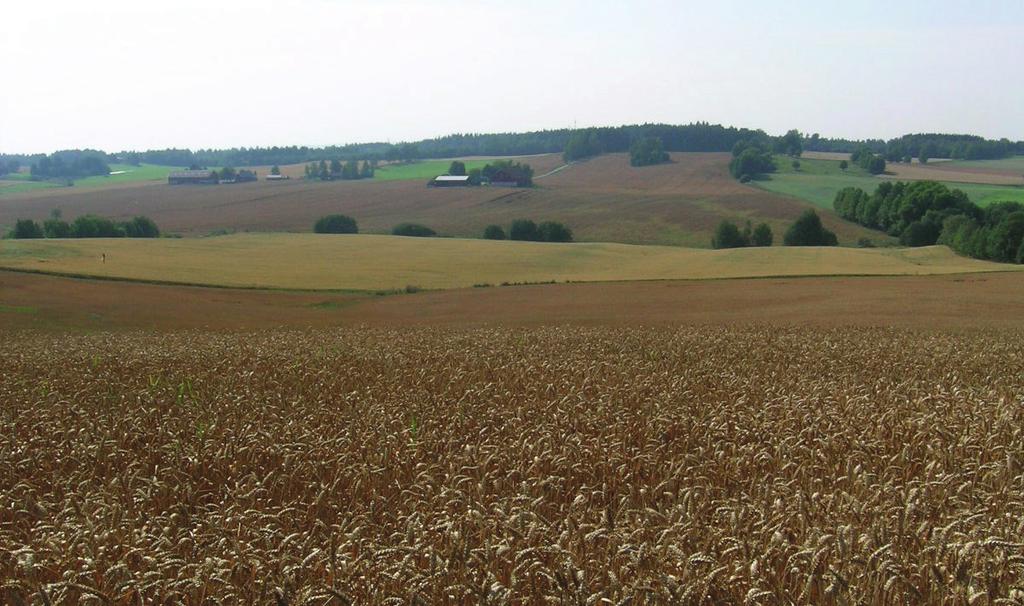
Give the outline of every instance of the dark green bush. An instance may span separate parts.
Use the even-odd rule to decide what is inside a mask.
[[[485,228],[483,235],[483,239],[496,240],[505,240],[507,236],[503,228],[498,225],[490,225]]]
[[[538,239],[545,242],[573,242],[573,236],[572,231],[562,223],[547,221],[540,224],[537,229]]]
[[[338,214],[323,216],[315,222],[314,229],[314,233],[331,234],[354,234],[358,233],[358,226],[356,221],[352,218],[346,215]]]
[[[42,238],[44,234],[43,230],[37,222],[29,219],[21,219],[16,221],[15,227],[10,232],[9,237],[17,239],[31,239]]]
[[[712,248],[718,249],[739,248],[748,246],[748,240],[745,239],[739,228],[733,223],[724,219],[718,226],[713,237],[711,242]]]
[[[512,222],[508,239],[520,241],[539,241],[539,236],[538,227],[532,220],[524,219],[519,219]]]
[[[392,230],[392,235],[400,236],[419,237],[432,237],[437,235],[435,231],[428,227],[421,224],[413,223],[403,223],[395,226]]]
[[[835,233],[825,228],[816,212],[808,210],[801,215],[787,231],[784,237],[784,245],[789,246],[838,246],[838,241]]]
[[[160,232],[154,221],[147,217],[143,216],[138,216],[123,224],[124,231],[126,236],[132,238],[154,238],[159,237]]]

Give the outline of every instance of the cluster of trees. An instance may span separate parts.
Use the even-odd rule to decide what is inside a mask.
[[[756,228],[752,228],[751,224],[748,220],[742,230],[734,223],[724,219],[717,228],[711,243],[712,247],[716,249],[751,247],[762,247],[771,246],[773,242],[773,234],[771,228],[765,223],[759,224]]]
[[[988,140],[978,135],[933,134],[909,134],[890,141],[886,144],[885,157],[893,161],[914,157],[937,158],[947,158],[968,160],[1005,158],[1016,153],[1024,153],[1024,142],[1014,143],[1005,138],[997,140]]]
[[[307,164],[304,169],[306,179],[329,181],[334,180],[353,180],[373,178],[375,173],[376,161],[363,160],[361,167],[358,160],[350,159],[343,163],[338,159],[333,159],[329,163],[324,160]]]
[[[785,135],[776,139],[773,146],[775,152],[795,158],[801,157],[803,150],[803,137],[797,129],[788,130]]]
[[[886,161],[884,157],[876,154],[866,147],[860,147],[851,154],[851,161],[870,173],[875,175],[884,173],[886,168]]]
[[[645,137],[645,138],[634,141],[630,148],[630,165],[636,167],[654,165],[669,162],[669,155],[664,149],[664,145],[661,139],[657,137]]]
[[[0,177],[13,173],[17,173],[20,169],[21,164],[19,160],[12,158],[6,158],[0,155]]]
[[[325,234],[355,234],[359,232],[357,223],[352,217],[341,214],[333,214],[319,218],[314,225],[314,232]]]
[[[116,222],[110,219],[93,215],[81,215],[70,223],[62,219],[60,211],[55,210],[41,225],[35,221],[28,219],[19,219],[7,237],[20,239],[43,238],[117,238],[121,237],[138,238],[155,238],[161,234],[157,226],[149,217],[139,216],[125,222]]]
[[[749,220],[742,230],[735,224],[724,219],[717,228],[710,245],[716,249],[751,247],[766,247],[772,245],[774,238],[771,228],[764,222],[753,228]],[[836,234],[824,227],[819,216],[812,210],[807,210],[786,230],[783,241],[786,246],[838,246],[838,241]]]
[[[30,165],[30,174],[32,180],[63,179],[72,179],[92,176],[109,175],[110,169],[103,152],[92,150],[71,150],[58,152],[46,156],[42,156]]]
[[[480,176],[490,182],[500,182],[513,183],[518,187],[532,187],[534,171],[529,164],[508,160],[498,160],[484,166],[481,171]]]
[[[257,174],[253,171],[246,169],[235,169],[234,167],[226,166],[219,171],[213,170],[213,177],[219,180],[241,182],[250,182],[258,180]]]
[[[840,216],[870,228],[881,230],[898,237],[904,246],[925,246],[938,243],[947,245],[958,252],[972,257],[1002,262],[1024,263],[1024,204],[1016,202],[1001,202],[988,205],[984,209],[973,203],[962,190],[948,188],[945,184],[929,181],[909,182],[882,182],[871,196],[859,188],[846,188],[838,192],[834,201],[834,208]]]
[[[760,175],[773,172],[777,169],[772,156],[772,151],[760,140],[741,140],[734,145],[732,151],[733,156],[729,168],[731,174],[742,182],[746,182]]]
[[[835,233],[825,228],[816,212],[810,209],[805,212],[789,227],[784,235],[783,242],[786,246],[838,246],[838,240]]]
[[[398,224],[392,228],[392,235],[412,237],[433,237],[438,234],[432,229],[422,224],[406,222]]]
[[[485,228],[482,238],[492,240],[507,240],[546,242],[573,242],[573,235],[571,229],[559,222],[547,221],[538,224],[531,220],[525,219],[520,219],[512,222],[508,233],[499,225],[490,225]]]
[[[597,156],[604,152],[597,129],[583,129],[585,130],[574,131],[570,136],[563,151],[563,161],[570,162]]]

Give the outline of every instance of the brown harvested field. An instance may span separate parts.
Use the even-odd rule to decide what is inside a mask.
[[[1001,330],[955,335],[885,329],[560,327],[520,329],[354,329],[296,332],[57,335],[5,334],[0,345],[0,576],[0,602],[7,604],[923,604],[1014,604],[1022,578],[1024,423],[1024,332]]]
[[[154,285],[96,280],[84,280],[0,271],[0,329],[26,328],[51,331],[83,331],[135,329],[158,330],[202,329],[211,330],[251,330],[273,327],[322,327],[338,324],[337,311],[364,299],[367,295],[328,293],[301,293]]]
[[[802,158],[819,160],[840,161],[850,159],[850,153],[833,152],[803,151],[801,155]]]
[[[731,325],[766,324],[775,326],[864,327],[891,327],[946,330],[985,328],[1024,329],[1024,274],[999,274],[936,276],[711,280],[526,286],[423,293],[413,298],[383,298],[351,307],[343,315],[361,322],[388,326],[426,323],[453,327],[491,324],[535,326],[553,324],[615,325]]]
[[[976,169],[968,167],[954,166],[947,166],[943,163],[922,165],[918,164],[888,163],[886,169],[886,176],[894,179],[913,180],[931,180],[948,182],[1024,186],[1024,175],[990,169]]]
[[[60,208],[67,218],[89,212],[120,219],[140,214],[152,217],[165,232],[199,236],[221,229],[244,231],[308,231],[319,216],[341,212],[355,217],[365,233],[386,233],[398,222],[413,221],[427,224],[443,235],[478,238],[485,226],[492,223],[508,224],[516,218],[565,221],[580,240],[649,244],[669,244],[707,247],[713,230],[722,219],[764,221],[772,225],[778,243],[787,225],[809,206],[804,202],[737,183],[727,172],[728,154],[672,154],[672,164],[642,168],[630,168],[626,154],[610,154],[576,165],[539,180],[535,189],[467,188],[433,189],[418,181],[312,183],[301,179],[212,187],[154,186],[101,191],[61,189],[0,197],[0,225],[12,225],[17,218],[44,219],[53,208]],[[854,243],[861,237],[878,238],[877,234],[823,212],[824,223],[845,243]],[[538,175],[561,165],[560,156],[554,154],[528,158]]]
[[[1011,329],[1024,328],[1024,274],[1003,273],[941,276],[755,279],[542,285],[467,289],[381,297],[355,294],[282,292],[186,287],[75,279],[0,271],[0,330],[31,329],[54,331],[213,329],[228,331],[366,325],[387,327],[421,325],[444,327],[570,325],[638,326],[643,325],[748,325],[842,327],[893,327],[929,330],[953,330],[986,328]]]

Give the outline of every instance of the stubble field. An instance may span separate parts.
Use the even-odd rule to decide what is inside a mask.
[[[1024,504],[1022,500],[1024,352],[1019,331],[949,335],[876,329],[680,328],[564,328],[356,330],[225,335],[201,333],[70,336],[9,335],[0,342],[0,460],[0,592],[5,603],[362,604],[596,603],[785,604],[1013,603],[1021,597]]]
[[[959,273],[1020,271],[1022,266],[986,262],[958,256],[942,245],[912,249],[823,247],[782,247],[715,250],[599,243],[554,244],[550,243],[361,235],[241,234],[205,239],[125,239],[15,240],[0,241],[0,267],[61,274],[183,284],[313,290],[396,290],[411,286],[430,289],[463,288],[481,284],[729,278],[824,275],[929,275]]]

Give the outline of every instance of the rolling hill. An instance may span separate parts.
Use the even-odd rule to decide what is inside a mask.
[[[918,275],[1021,270],[1023,266],[990,263],[959,257],[943,246],[908,249],[868,249],[825,247],[786,247],[709,250],[674,247],[595,243],[559,244],[439,238],[413,238],[371,235],[241,234],[214,238],[157,239],[8,240],[0,242],[0,267],[68,275],[216,286],[308,290],[347,290],[362,291],[404,289],[408,286],[431,289],[461,288],[481,284],[734,278],[749,277],[827,275]]]
[[[11,226],[17,218],[44,219],[53,208],[60,208],[66,218],[90,212],[121,220],[140,214],[153,218],[164,232],[199,237],[218,230],[308,232],[317,218],[330,213],[346,213],[357,219],[364,233],[387,233],[397,222],[412,221],[426,224],[445,236],[478,237],[488,223],[507,224],[517,218],[561,221],[572,227],[577,240],[708,247],[713,230],[722,219],[770,223],[780,243],[783,230],[810,204],[736,182],[727,172],[728,154],[700,153],[675,153],[670,164],[641,168],[630,167],[627,154],[610,154],[579,163],[537,180],[537,187],[527,190],[499,188],[427,188],[422,180],[311,182],[298,178],[276,183],[262,182],[215,187],[151,185],[105,189],[68,188],[0,196],[0,226]],[[852,244],[862,237],[885,239],[874,232],[843,221],[826,211],[822,216],[827,226],[837,232],[842,243]],[[526,158],[539,176],[562,166],[561,156],[551,154]],[[302,167],[284,167],[285,174],[301,175]]]

